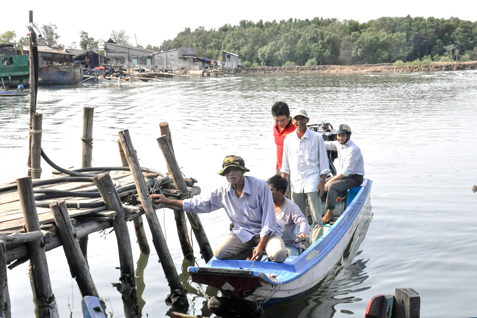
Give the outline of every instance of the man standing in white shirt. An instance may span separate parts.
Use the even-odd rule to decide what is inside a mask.
[[[325,144],[321,135],[307,128],[309,118],[305,109],[295,111],[292,115],[293,123],[296,127],[295,132],[289,134],[285,139],[284,144],[282,164],[282,177],[287,178],[290,174],[291,192],[291,198],[300,208],[304,215],[307,215],[307,202],[309,206],[312,219],[312,244],[323,234],[323,228],[320,197],[324,194],[325,188],[326,177],[329,172],[329,161],[327,155]]]
[[[326,206],[327,212],[323,218],[323,223],[327,223],[333,219],[333,212],[339,193],[360,185],[362,184],[364,176],[364,161],[359,147],[354,142],[350,140],[351,130],[349,126],[345,124],[341,124],[337,132],[337,141],[326,141],[325,144],[327,150],[333,150],[338,152],[338,174],[326,181],[325,189],[327,191],[327,201]]]

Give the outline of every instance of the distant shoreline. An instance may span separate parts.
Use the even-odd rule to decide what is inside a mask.
[[[266,66],[241,68],[240,73],[244,75],[261,74],[269,74],[273,73],[282,74],[350,74],[367,74],[372,73],[376,74],[401,73],[428,72],[453,71],[462,70],[477,70],[477,61],[472,61],[470,62],[435,62],[424,65],[404,65],[382,64],[345,65],[327,65],[305,66],[272,67]]]

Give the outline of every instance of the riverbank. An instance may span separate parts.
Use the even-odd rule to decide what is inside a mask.
[[[303,74],[319,73],[336,74],[367,73],[402,73],[425,72],[451,71],[464,70],[477,70],[477,61],[473,61],[469,62],[448,62],[444,63],[440,62],[435,62],[424,65],[404,65],[382,64],[345,65],[327,65],[305,66],[273,67],[264,66],[256,67],[242,68],[241,73],[245,75],[271,73],[284,74],[288,73]]]

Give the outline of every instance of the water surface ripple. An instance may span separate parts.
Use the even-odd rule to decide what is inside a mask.
[[[475,317],[474,288],[477,282],[476,195],[470,189],[477,181],[477,106],[477,71],[370,75],[293,75],[164,80],[159,82],[122,85],[80,85],[73,87],[40,87],[37,111],[43,114],[43,148],[52,160],[64,167],[80,166],[81,155],[82,108],[95,106],[93,166],[120,165],[117,142],[119,130],[129,129],[142,166],[167,170],[156,140],[160,135],[159,122],[169,121],[176,155],[185,175],[198,179],[203,192],[209,191],[225,180],[217,174],[224,156],[237,153],[244,158],[251,175],[266,179],[273,174],[275,162],[270,109],[274,101],[285,100],[292,108],[301,107],[307,110],[313,122],[329,121],[335,126],[346,122],[353,130],[352,137],[362,150],[365,160],[366,175],[374,181],[371,200],[374,215],[365,239],[355,252],[310,293],[266,312],[268,317],[362,317],[369,299],[378,294],[392,294],[397,287],[413,287],[421,296],[421,317]],[[0,142],[2,171],[0,182],[10,182],[26,174],[29,101],[21,98],[0,99]],[[117,246],[109,232],[90,235],[89,264],[100,295],[107,300],[108,311],[115,317],[124,317],[119,294],[111,284],[119,280]],[[138,263],[144,316],[164,317],[170,308],[163,302],[169,290],[155,251],[148,258],[141,255],[134,244],[134,256]],[[48,261],[54,293],[58,302],[61,316],[81,317],[80,296],[61,249],[48,252]],[[197,286],[187,281],[186,269],[176,235],[172,211],[157,211],[175,263],[189,293],[190,314],[211,314],[205,309],[205,300]],[[34,309],[27,268],[25,264],[8,272],[13,317],[32,317]],[[226,235],[229,222],[223,211],[201,216],[210,241],[214,244]],[[48,177],[52,170],[43,161],[43,177]]]

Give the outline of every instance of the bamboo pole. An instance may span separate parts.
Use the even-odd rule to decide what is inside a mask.
[[[6,245],[4,241],[0,239],[0,317],[4,318],[11,317],[10,307],[11,309],[10,303],[8,287],[7,273],[6,252]]]
[[[83,132],[81,140],[82,140],[82,168],[92,167],[92,157],[93,129],[94,107],[83,107]]]
[[[50,318],[59,317],[55,298],[52,291],[46,256],[42,240],[39,240],[28,243],[28,247],[31,261],[31,271],[34,282],[36,299],[38,306],[38,317],[42,318],[46,317]],[[35,205],[32,182],[29,177],[17,179],[18,192],[22,208],[26,232],[40,231],[40,225]]]
[[[150,254],[150,248],[148,243],[147,238],[143,224],[142,216],[140,214],[139,216],[133,219],[134,226],[137,240],[137,242],[139,246],[141,252],[146,254]],[[119,140],[118,139],[118,143],[120,155],[122,163],[123,166],[127,167],[128,163],[121,144]]]
[[[170,146],[167,136],[163,136],[156,139],[163,153],[167,163],[168,169],[171,173],[174,182],[177,187],[182,193],[185,197],[189,197],[188,189],[185,181],[182,175],[178,164]],[[197,240],[203,257],[206,262],[207,262],[213,257],[213,253],[209,242],[202,225],[200,219],[198,215],[194,213],[186,213]]]
[[[90,273],[88,265],[83,255],[76,237],[77,237],[67,210],[65,201],[61,201],[59,202],[53,203],[49,206],[54,217],[57,228],[69,266],[71,275],[76,281],[83,297],[86,296],[94,296],[100,298]]]
[[[93,132],[94,107],[83,107],[83,131],[81,141],[82,139],[82,168],[87,168],[92,167],[92,154]],[[81,238],[80,237],[79,242],[82,253],[87,263],[87,253],[89,237],[85,236]]]
[[[30,133],[31,139],[31,167],[30,171],[32,179],[40,179],[42,170],[41,167],[41,149],[42,127],[42,114],[34,113],[32,119],[32,129]]]
[[[184,257],[189,258],[193,258],[194,254],[191,242],[188,234],[188,230],[184,212],[183,210],[174,210],[174,215],[176,223],[177,229],[178,234],[181,247]],[[161,135],[166,136],[169,142],[172,154],[174,154],[172,143],[171,134],[169,128],[168,122],[161,122],[160,125]],[[171,172],[169,169],[169,175]]]
[[[30,123],[29,128],[31,132],[32,129],[32,118],[34,113],[36,113],[37,96],[38,84],[38,78],[39,68],[37,39],[37,35],[31,26],[29,29],[30,33],[29,44],[29,74],[30,72],[29,80],[30,102]],[[29,138],[29,149],[28,164],[29,170],[31,167],[31,155],[32,137],[30,133]],[[33,23],[33,11],[29,10],[29,24]],[[28,172],[28,176],[32,175],[30,169]]]
[[[93,179],[105,203],[108,210],[116,211],[116,216],[112,221],[115,232],[118,245],[119,257],[121,274],[120,281],[122,286],[121,290],[123,302],[125,306],[125,317],[140,317],[140,309],[138,308],[136,290],[134,268],[132,250],[128,229],[125,219],[125,215],[120,198],[115,188],[109,173],[105,173],[97,176]]]
[[[153,237],[153,242],[161,263],[171,290],[170,300],[177,305],[184,305],[188,304],[186,295],[178,275],[164,237],[163,232],[152,204],[152,201],[147,190],[146,184],[134,149],[132,143],[128,130],[120,131],[119,133],[121,144],[124,151],[130,168],[133,175],[138,193]]]

